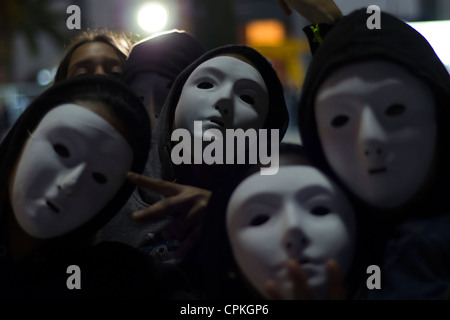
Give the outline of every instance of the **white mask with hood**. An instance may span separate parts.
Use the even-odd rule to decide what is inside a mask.
[[[125,180],[125,175],[132,165],[133,152],[127,141],[107,120],[85,107],[75,104],[64,104],[51,110],[46,114],[25,144],[10,185],[10,197],[15,217],[21,227],[33,237],[46,239],[63,235],[75,229],[91,219],[108,203],[117,192]]]
[[[373,61],[350,64],[340,68],[325,80],[318,90],[315,103],[316,122],[322,147],[328,163],[347,187],[362,200],[371,206],[390,209],[403,205],[413,198],[429,177],[435,155],[437,128],[435,116],[435,101],[431,90],[425,83],[397,64],[384,60]]]

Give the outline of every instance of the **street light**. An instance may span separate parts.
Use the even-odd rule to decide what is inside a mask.
[[[137,20],[139,25],[144,31],[152,33],[157,32],[162,30],[166,27],[168,20],[168,12],[166,8],[161,4],[157,2],[151,2],[143,5],[139,8],[137,16]]]

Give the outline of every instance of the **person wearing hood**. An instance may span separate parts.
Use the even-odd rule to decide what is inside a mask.
[[[154,248],[160,249],[160,243],[167,243],[162,252],[167,253],[170,245],[173,252],[170,256],[178,255],[183,256],[194,244],[201,225],[202,216],[212,190],[221,184],[223,179],[229,174],[232,164],[181,163],[177,165],[173,160],[174,149],[183,141],[176,143],[171,134],[178,129],[188,134],[192,141],[212,129],[224,136],[227,129],[278,130],[277,147],[283,137],[288,125],[288,114],[281,83],[275,71],[269,61],[254,49],[243,45],[226,45],[207,52],[186,68],[175,80],[159,117],[158,128],[160,135],[158,146],[159,158],[163,170],[160,179],[138,176],[129,179],[139,186],[162,194],[165,198],[149,207],[134,213],[133,218],[138,221],[143,221],[163,217],[170,224],[164,231],[150,236],[155,242]],[[193,130],[195,121],[201,122],[203,128],[199,131]],[[188,161],[194,153],[186,149]],[[170,238],[179,240],[168,242]],[[267,144],[271,141],[269,136]]]
[[[448,131],[450,91],[450,75],[425,38],[403,21],[385,12],[380,13],[381,29],[367,29],[368,16],[365,8],[350,13],[337,22],[317,50],[307,72],[299,107],[298,124],[301,138],[305,147],[349,193],[357,212],[357,219],[365,249],[358,254],[362,265],[378,265],[381,269],[381,288],[366,292],[369,299],[447,299],[450,285],[450,242],[449,235],[450,217],[447,206],[450,176],[448,163],[450,155],[447,147],[450,136]]]
[[[130,53],[123,67],[122,78],[125,83],[129,85],[130,89],[142,100],[150,117],[152,128],[156,128],[157,123],[161,110],[176,77],[191,63],[205,53],[205,50],[199,42],[187,32],[180,30],[171,30],[153,35],[138,42],[132,46]]]
[[[0,176],[3,183],[0,189],[0,297],[5,298],[63,298],[152,297],[157,289],[150,261],[138,251],[125,245],[116,243],[103,243],[93,246],[89,245],[91,236],[114,215],[124,204],[135,187],[125,179],[128,171],[142,173],[147,159],[150,142],[141,136],[150,136],[150,124],[141,101],[119,80],[103,75],[89,75],[62,81],[46,90],[29,105],[15,123],[0,145]],[[78,277],[75,289],[69,275],[77,269]]]
[[[163,179],[170,181],[176,180],[181,183],[189,183],[196,186],[208,188],[216,185],[221,176],[226,174],[226,169],[222,169],[221,165],[207,165],[204,161],[198,165],[176,165],[173,160],[172,153],[175,144],[172,138],[173,131],[177,129],[186,129],[194,139],[197,133],[194,127],[196,121],[202,121],[202,135],[208,128],[218,128],[224,138],[226,129],[255,129],[278,130],[278,143],[283,139],[288,123],[288,114],[282,85],[275,70],[269,61],[253,48],[243,45],[227,45],[208,51],[193,63],[178,76],[168,97],[161,119],[161,134],[159,148],[160,156],[163,167]],[[220,174],[214,178],[204,173],[198,175],[196,170],[211,170]],[[267,138],[266,144],[270,144],[270,138]],[[196,157],[195,152],[191,152],[191,156]]]

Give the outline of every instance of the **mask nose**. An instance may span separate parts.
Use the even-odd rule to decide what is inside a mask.
[[[308,241],[303,232],[297,229],[292,229],[285,233],[283,240],[283,246],[289,258],[297,260],[300,258],[303,251],[308,244]]]
[[[86,167],[86,163],[81,163],[75,167],[70,170],[71,171],[67,173],[62,180],[58,185],[58,189],[63,191],[66,195],[70,196],[75,193],[78,189],[82,175]]]
[[[359,130],[359,134],[362,148],[363,155],[370,159],[376,159],[384,157],[386,154],[386,133],[382,126],[373,112],[370,108],[364,108],[362,112],[361,118],[361,122]]]
[[[285,231],[282,240],[282,244],[284,249],[290,258],[298,260],[301,256],[304,249],[309,243],[309,241],[304,231],[303,231],[301,218],[297,208],[290,206],[285,209],[285,219],[284,223]]]
[[[232,86],[226,85],[228,86],[224,86],[217,92],[218,96],[215,103],[214,108],[220,112],[222,116],[230,116],[231,113],[233,109],[233,90]]]

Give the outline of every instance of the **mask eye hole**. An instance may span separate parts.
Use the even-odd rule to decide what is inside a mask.
[[[103,184],[102,185],[107,183],[107,179],[105,175],[101,173],[97,172],[93,172],[92,174],[92,178],[99,184]]]
[[[253,105],[255,104],[255,100],[251,96],[247,95],[242,95],[240,96],[241,100],[242,100],[248,104]]]
[[[250,225],[253,226],[257,226],[261,225],[265,223],[269,220],[269,216],[264,214],[260,214],[250,220]]]
[[[330,209],[324,206],[315,206],[311,211],[311,213],[317,216],[323,216],[331,212]]]
[[[54,152],[55,151],[60,157],[65,158],[69,158],[70,156],[70,152],[68,148],[62,144],[59,144],[57,143],[53,145]]]
[[[349,117],[344,115],[338,115],[332,119],[331,124],[333,127],[338,128],[342,127],[349,121]]]
[[[196,86],[200,89],[209,89],[213,88],[213,84],[209,82],[205,82],[207,81],[203,82],[202,82]]]
[[[404,105],[400,104],[394,104],[390,106],[385,110],[385,114],[392,117],[398,116],[404,113],[406,109],[406,108]]]

